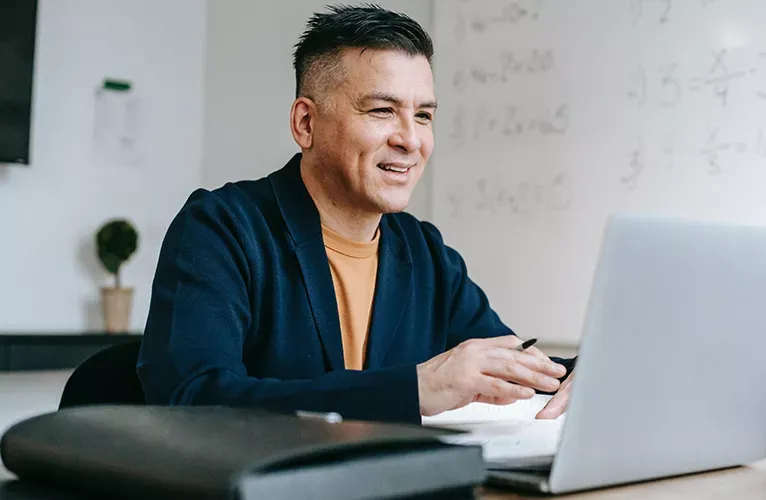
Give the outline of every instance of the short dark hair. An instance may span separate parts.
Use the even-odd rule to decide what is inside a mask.
[[[308,22],[306,28],[295,47],[294,62],[296,81],[296,97],[304,96],[316,98],[310,94],[315,91],[317,82],[329,74],[337,76],[342,72],[340,57],[342,49],[353,48],[400,51],[411,56],[424,56],[430,64],[433,54],[433,44],[430,36],[421,25],[407,15],[390,11],[373,4],[363,4],[358,6],[337,5],[328,7],[329,13],[315,13]]]

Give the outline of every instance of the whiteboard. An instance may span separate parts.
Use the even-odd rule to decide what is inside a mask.
[[[448,243],[465,258],[470,276],[483,288],[501,319],[523,337],[536,337],[552,343],[575,345],[579,340],[604,225],[609,214],[619,209],[766,226],[766,0],[439,0],[434,3],[435,80],[439,109],[435,125],[436,147],[433,159],[433,218]]]

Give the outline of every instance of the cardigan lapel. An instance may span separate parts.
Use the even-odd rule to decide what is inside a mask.
[[[379,253],[379,263],[371,323],[365,359],[365,368],[380,368],[388,352],[392,341],[401,322],[402,315],[410,295],[410,289],[412,285],[412,266],[411,259],[403,243],[389,223],[388,217],[384,216],[381,222],[381,237]]]
[[[341,370],[345,367],[337,303],[331,274],[321,230],[321,223],[317,209],[301,178],[300,169],[301,154],[296,154],[285,167],[269,175],[276,201],[294,244],[295,253],[301,270],[314,320],[326,355],[332,370]]]
[[[300,154],[296,154],[285,167],[269,175],[276,201],[291,237],[305,284],[315,323],[332,370],[341,370],[345,367],[337,302],[322,234],[319,213],[302,180],[300,172]],[[389,217],[383,216],[380,227],[381,233],[378,270],[364,368],[377,368],[381,367],[401,321],[412,284],[412,264],[410,256]]]

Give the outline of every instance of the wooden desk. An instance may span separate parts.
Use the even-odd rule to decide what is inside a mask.
[[[750,466],[716,471],[611,488],[548,498],[564,498],[568,500],[641,500],[645,499],[660,500],[719,500],[724,499],[737,500],[766,500],[766,459]],[[482,500],[513,500],[546,498],[546,496],[530,494],[526,495],[484,487],[476,497]]]
[[[749,467],[731,469],[606,489],[583,493],[558,496],[536,495],[521,495],[498,490],[480,489],[475,499],[482,500],[560,499],[565,500],[716,500],[763,500],[766,496],[766,460]],[[4,480],[0,477],[0,500],[85,500],[92,497],[74,493],[55,492],[36,485],[28,485],[9,479]]]

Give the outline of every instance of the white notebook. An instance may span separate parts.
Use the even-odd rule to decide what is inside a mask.
[[[551,396],[537,395],[531,399],[519,401],[511,405],[501,406],[482,403],[472,403],[462,408],[445,412],[431,417],[422,417],[423,426],[444,427],[468,431],[468,433],[442,438],[445,442],[468,445],[482,445],[485,462],[500,462],[511,459],[553,455],[557,449],[565,414],[554,420],[536,420],[535,415],[549,400]]]

